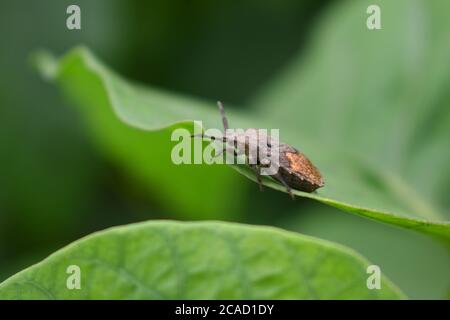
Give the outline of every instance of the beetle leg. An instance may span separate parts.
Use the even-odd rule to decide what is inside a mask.
[[[216,140],[220,141],[221,139],[224,143],[225,142],[227,141],[226,137],[218,137],[201,134],[193,134],[192,133],[191,138],[204,138],[208,139],[212,141],[216,141]],[[216,158],[223,154],[223,153],[225,150],[225,148],[221,150],[214,155],[213,158]]]
[[[226,117],[223,105],[221,101],[218,101],[217,103],[220,111],[223,125],[225,131],[229,128],[228,123],[227,117]]]
[[[223,153],[223,152],[227,152],[228,153],[233,154],[234,158],[235,161],[236,159],[236,158],[239,154],[239,153],[234,147],[227,144],[225,144],[223,149],[216,155],[219,155]],[[224,142],[226,142],[225,140]]]
[[[260,191],[263,191],[263,187],[261,178],[260,169],[256,164],[254,164],[250,163],[250,158],[247,154],[246,158],[245,156],[246,164],[252,168],[256,176]]]
[[[287,191],[293,200],[295,200],[294,193],[293,195],[292,190],[290,186],[289,186],[281,175],[282,174],[278,173],[277,174],[273,176],[275,177],[285,186]]]
[[[220,156],[224,153],[225,149],[224,147],[223,149],[222,149],[215,153],[216,154],[212,157],[215,158],[216,158]]]
[[[204,138],[212,140],[220,140],[218,141],[222,140],[223,142],[227,142],[226,137],[217,137],[201,134],[193,134],[192,133],[191,138]]]
[[[255,165],[250,165],[250,166],[254,171],[256,175],[260,191],[263,191],[263,186],[260,172],[260,168]]]

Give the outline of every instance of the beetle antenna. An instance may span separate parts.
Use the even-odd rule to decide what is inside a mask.
[[[229,128],[228,123],[227,117],[226,117],[223,105],[221,101],[219,101],[217,102],[221,115],[222,121],[224,128],[224,130],[227,130]]]

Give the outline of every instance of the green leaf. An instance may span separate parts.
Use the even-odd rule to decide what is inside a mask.
[[[127,82],[102,65],[85,48],[77,48],[67,55],[59,62],[46,52],[38,52],[32,58],[45,78],[56,81],[68,97],[74,101],[79,110],[97,148],[123,168],[126,174],[144,187],[151,199],[158,201],[162,206],[179,217],[193,219],[208,219],[238,218],[239,199],[243,196],[243,184],[236,183],[239,177],[229,174],[229,170],[223,166],[196,165],[192,166],[175,165],[171,160],[171,150],[175,143],[170,140],[173,127],[184,127],[192,131],[193,123],[189,120],[199,117],[203,119],[214,119],[214,113],[209,111],[206,102],[163,92],[159,90],[144,88]],[[216,204],[225,198],[233,198],[227,209]],[[209,120],[208,124],[215,123]]]
[[[450,223],[446,222],[433,222],[420,219],[402,216],[389,212],[361,207],[324,197],[315,193],[307,193],[295,190],[292,190],[293,193],[299,196],[313,199],[339,209],[378,221],[387,223],[422,232],[434,236],[447,242],[450,238]],[[232,166],[238,171],[253,181],[257,181],[256,177],[249,168],[242,166]],[[285,191],[285,187],[267,178],[263,178],[263,183],[264,185],[280,191]]]
[[[288,230],[310,235],[350,247],[377,265],[382,266],[382,271],[392,279],[410,299],[444,299],[450,284],[450,273],[448,272],[450,264],[450,256],[448,248],[438,242],[419,233],[395,228],[385,224],[377,223],[351,215],[342,215],[336,210],[325,205],[311,203],[306,210],[295,208],[283,214],[277,226]]]
[[[366,283],[368,262],[350,249],[321,240],[269,227],[257,227],[230,223],[208,222],[186,223],[163,221],[152,221],[102,231],[75,242],[52,255],[43,261],[19,273],[0,284],[0,299],[395,299],[405,297],[383,274],[380,290],[369,290]],[[69,275],[65,272],[71,264],[80,267],[81,289],[68,290],[66,284]]]
[[[450,11],[450,3],[439,1],[370,1],[340,2],[325,15],[314,36],[315,41],[306,53],[287,66],[286,71],[264,88],[252,101],[254,108],[265,120],[260,126],[280,127],[283,140],[297,146],[315,162],[325,177],[325,187],[316,194],[303,195],[356,214],[450,239],[448,190],[450,186],[450,150],[449,146],[450,128],[450,95],[447,87],[450,77],[450,21],[445,13]],[[375,4],[380,6],[382,29],[370,31],[365,27],[367,6]]]
[[[206,128],[221,128],[220,118],[215,104],[167,93],[153,88],[146,88],[129,83],[101,64],[86,48],[76,48],[57,62],[42,54],[36,63],[41,69],[50,70],[57,82],[78,102],[100,147],[124,164],[134,176],[141,180],[166,203],[179,213],[188,212],[191,217],[204,218],[217,213],[217,203],[226,198],[233,198],[229,205],[237,205],[243,195],[235,176],[221,166],[193,165],[176,166],[171,163],[170,154],[173,144],[170,140],[170,132],[175,128],[184,127],[193,130],[193,120],[201,120]],[[325,179],[326,186],[313,194],[296,191],[297,195],[314,199],[348,212],[387,223],[433,235],[450,241],[450,223],[437,218],[441,216],[436,209],[409,184],[402,180],[399,171],[387,168],[380,170],[365,160],[362,154],[357,157],[345,147],[337,148],[317,142],[319,137],[324,137],[321,133],[316,137],[304,134],[300,138],[303,149],[320,168]],[[281,136],[294,145],[298,134],[307,130],[289,120],[277,109],[270,112],[268,107],[264,113],[245,113],[231,110],[228,114],[232,127],[270,127],[280,116]],[[302,111],[287,102],[284,107],[292,119],[295,113],[302,115]],[[266,179],[264,185],[285,192],[282,186]],[[253,180],[254,176],[244,169],[232,166]],[[390,154],[385,152],[379,154],[379,163],[388,163],[382,157]],[[177,180],[169,179],[166,174],[170,170]],[[227,213],[219,214],[220,218],[235,210],[227,207]],[[339,136],[329,129],[326,133],[332,136]],[[314,91],[319,100],[324,96]],[[367,129],[374,121],[370,121],[366,125]],[[316,109],[305,108],[305,112]],[[281,99],[279,108],[284,106]],[[183,190],[175,195],[175,190]]]

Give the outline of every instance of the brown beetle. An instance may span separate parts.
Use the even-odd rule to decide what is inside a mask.
[[[228,122],[223,105],[219,100],[218,104],[222,119],[225,135],[221,138],[203,135],[192,135],[213,140],[220,139],[227,144],[223,151],[229,151],[233,152],[235,156],[245,154],[247,160],[251,156],[249,144],[257,144],[258,151],[260,148],[264,154],[270,154],[273,149],[277,149],[279,154],[278,161],[277,172],[269,176],[284,185],[288,193],[294,198],[291,188],[310,193],[319,188],[324,186],[324,181],[319,171],[304,154],[293,147],[283,143],[278,143],[276,148],[274,147],[272,139],[266,135],[262,137],[260,132],[254,140],[244,140],[249,137],[244,134],[235,133],[227,134]],[[260,189],[262,190],[261,169],[270,166],[270,160],[257,157],[251,164],[247,161],[249,165],[255,172]],[[237,148],[237,141],[244,141],[245,148]],[[246,129],[250,131],[256,129]],[[219,156],[222,152],[215,155]]]

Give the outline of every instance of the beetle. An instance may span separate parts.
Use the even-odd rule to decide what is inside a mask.
[[[278,160],[278,169],[276,173],[269,176],[282,184],[286,189],[292,198],[295,198],[291,190],[294,189],[310,193],[319,188],[324,186],[324,181],[320,172],[304,154],[288,144],[273,142],[270,136],[262,135],[260,130],[254,139],[248,140],[248,137],[241,133],[227,133],[229,126],[222,102],[217,102],[219,108],[225,133],[223,137],[208,136],[203,134],[197,135],[192,135],[192,137],[197,137],[206,138],[210,140],[222,140],[227,146],[219,153],[215,155],[218,156],[224,151],[231,151],[236,156],[244,154],[247,160],[247,164],[253,169],[256,175],[260,190],[263,191],[261,176],[261,168],[265,168],[270,166],[270,160],[266,158],[260,158],[259,152],[253,162],[248,160],[253,156],[249,150],[252,143],[257,145],[257,148],[262,150],[262,154],[266,153],[268,155],[275,149],[279,153]],[[244,148],[237,148],[237,142],[243,142]],[[246,129],[249,130],[257,130],[255,129]],[[273,143],[277,143],[276,147]]]

